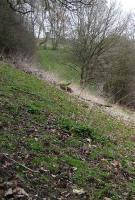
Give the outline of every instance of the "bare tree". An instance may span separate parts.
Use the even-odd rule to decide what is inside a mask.
[[[104,78],[105,83],[103,88],[105,93],[109,98],[111,101],[115,103],[126,104],[135,108],[135,103],[134,98],[135,100],[135,94],[134,90],[135,86],[135,56],[134,58],[135,52],[135,44],[131,38],[129,34],[129,36],[125,35],[126,36],[119,36],[117,40],[117,42],[114,47],[110,49],[106,55],[106,58],[103,59],[107,60],[107,63],[106,73],[105,80]]]
[[[65,8],[63,8],[62,4],[60,4],[56,2],[52,4],[52,8],[53,9],[49,10],[49,15],[48,19],[50,26],[50,31],[51,35],[52,43],[53,50],[56,50],[58,47],[58,45],[61,39],[64,37],[65,33],[66,20],[68,16],[67,17]]]
[[[64,7],[68,9],[73,9],[74,11],[75,6],[78,5],[82,5],[82,4],[87,6],[91,6],[95,0],[63,0],[65,1],[61,0],[44,0],[44,2],[46,10],[52,9],[52,5],[56,3],[58,3],[62,5]],[[31,0],[6,0],[10,7],[10,8],[16,12],[18,12],[22,14],[27,14],[31,12],[33,12],[33,8],[31,2]],[[40,2],[37,0],[35,0],[36,3]]]
[[[76,56],[81,64],[81,85],[84,86],[88,84],[94,77],[94,74],[98,65],[98,63],[100,56],[106,52],[113,45],[115,38],[113,35],[117,34],[121,35],[125,29],[126,25],[127,27],[128,18],[124,19],[126,20],[121,21],[119,9],[117,8],[115,3],[112,3],[108,6],[105,1],[101,1],[103,2],[97,0],[94,4],[90,7],[89,8],[82,5],[82,6],[77,9],[77,25],[75,37],[74,50]]]
[[[130,21],[128,27],[126,31],[127,36],[129,36],[132,41],[135,42],[135,13],[131,13],[130,16]]]

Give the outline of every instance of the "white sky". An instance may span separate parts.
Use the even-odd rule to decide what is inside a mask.
[[[129,11],[134,11],[135,13],[135,0],[118,0],[123,7],[124,11],[128,12]]]

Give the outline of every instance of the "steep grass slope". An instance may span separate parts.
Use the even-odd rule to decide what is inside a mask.
[[[60,49],[54,51],[50,48],[46,49],[42,49],[38,50],[38,55],[39,61],[41,65],[42,70],[51,74],[50,79],[57,83],[62,82],[67,83],[65,82],[71,81],[71,87],[73,90],[73,94],[77,95],[84,99],[92,101],[94,103],[104,104],[108,104],[109,101],[110,103],[110,98],[107,98],[103,97],[101,86],[100,90],[98,85],[94,82],[96,81],[92,81],[89,86],[82,91],[82,89],[80,86],[80,74],[79,63],[76,64],[75,59],[73,59],[73,56],[70,49],[66,47],[65,49],[63,48],[58,48]],[[107,108],[105,107],[104,109],[108,114],[126,122],[134,123],[135,125],[135,113],[125,107],[120,106],[116,104],[112,104],[112,107]],[[43,73],[45,72],[40,72]]]
[[[122,199],[127,200],[133,200],[135,197],[135,173],[134,168],[135,162],[134,155],[135,143],[131,139],[135,131],[134,127],[128,127],[121,123],[109,117],[104,113],[98,110],[89,110],[86,104],[81,102],[61,91],[39,80],[33,76],[12,68],[6,65],[0,65],[1,86],[0,93],[1,101],[0,148],[0,199],[6,199],[10,197],[14,199],[18,196],[18,187],[23,188],[27,193],[21,191],[22,195],[24,199],[65,199],[81,200],[85,199],[96,200],[105,199],[109,198],[113,200],[117,200]]]

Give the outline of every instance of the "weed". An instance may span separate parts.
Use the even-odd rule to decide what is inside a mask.
[[[44,167],[51,171],[53,171],[53,172],[57,170],[59,166],[58,159],[57,157],[49,156],[42,156],[34,158],[33,162],[32,160],[33,164],[40,166],[39,165]]]
[[[76,134],[78,136],[84,138],[88,138],[88,137],[92,139],[93,141],[103,143],[103,144],[109,142],[109,139],[105,136],[99,134],[96,129],[92,128],[91,128],[88,126],[84,124],[79,123],[72,120],[72,121],[68,119],[60,119],[58,123],[59,123],[60,128],[64,129],[66,131],[72,132]]]
[[[36,141],[36,139],[34,138],[28,138],[27,141],[27,146],[33,151],[44,151],[44,147],[42,143],[40,141]]]

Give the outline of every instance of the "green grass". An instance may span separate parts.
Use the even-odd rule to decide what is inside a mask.
[[[40,171],[36,174],[28,171],[20,165],[16,164],[7,166],[1,175],[4,180],[10,179],[9,174],[13,174],[22,177],[24,186],[27,192],[31,194],[38,195],[40,199],[48,197],[52,200],[55,195],[56,199],[70,192],[70,199],[75,199],[76,197],[73,192],[73,186],[77,188],[83,188],[86,192],[89,200],[102,200],[107,197],[113,200],[126,199],[133,199],[135,194],[134,187],[134,177],[135,179],[134,164],[135,161],[133,156],[135,147],[135,143],[130,140],[130,136],[135,133],[134,127],[127,126],[97,109],[93,110],[89,110],[84,103],[53,87],[31,75],[5,65],[1,65],[0,68],[1,85],[0,92],[1,104],[0,143],[0,153],[8,153],[9,157],[13,157],[14,159],[32,169]],[[82,196],[77,196],[78,199],[86,199]],[[67,193],[62,193],[66,189]],[[46,190],[43,186],[47,185]]]
[[[66,49],[62,49],[54,50],[49,49],[45,50],[41,49],[42,50],[38,50],[38,55],[40,63],[41,63],[41,67],[46,70],[49,71],[53,72],[58,74],[60,78],[61,79],[65,81],[65,80],[67,81],[78,82],[80,77],[79,67],[76,67],[76,66],[70,54],[70,50]]]

